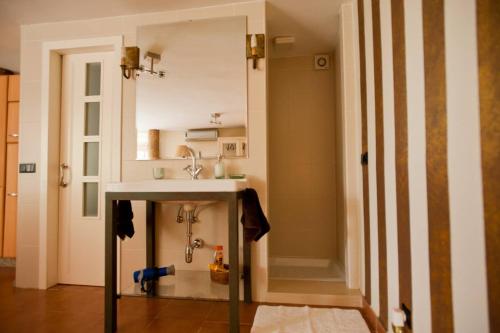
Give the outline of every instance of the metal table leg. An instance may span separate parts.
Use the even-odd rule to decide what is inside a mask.
[[[229,245],[229,264],[230,268],[229,275],[229,317],[230,333],[239,333],[239,282],[240,278],[239,271],[238,227],[239,226],[238,219],[238,202],[236,193],[230,195],[228,202],[228,223]]]
[[[146,201],[146,262],[147,268],[151,268],[155,267],[156,262],[155,257],[155,248],[156,250],[155,241],[155,205],[154,201]],[[152,283],[152,287],[148,294],[149,297],[156,295],[156,283],[153,279]]]
[[[117,274],[116,270],[117,264],[117,250],[116,227],[115,223],[113,223],[113,216],[117,207],[116,202],[112,200],[110,195],[106,192],[105,207],[105,323],[104,328],[106,333],[110,333],[116,331],[117,310],[117,306],[116,302],[117,298]]]
[[[243,244],[243,268],[244,290],[244,303],[252,303],[252,296],[251,273],[251,243],[244,241]],[[244,239],[246,238],[244,231]]]

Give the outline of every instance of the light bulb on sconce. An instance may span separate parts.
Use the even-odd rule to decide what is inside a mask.
[[[248,34],[247,37],[247,59],[252,59],[253,69],[257,69],[258,59],[265,57],[265,34]]]
[[[257,67],[257,38],[255,34],[252,34],[251,36],[250,43],[251,53],[253,64],[253,69],[256,69]]]
[[[252,55],[256,55],[257,53],[256,54],[257,50],[256,52],[257,44],[257,38],[255,34],[252,34],[251,36],[251,40],[250,44],[252,51]]]

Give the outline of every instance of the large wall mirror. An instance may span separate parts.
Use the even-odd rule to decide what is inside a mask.
[[[140,50],[141,65],[150,70],[152,60],[154,72],[164,71],[164,76],[150,74],[145,71],[137,72],[136,93],[137,159],[145,160],[152,159],[150,152],[152,132],[159,133],[159,159],[177,158],[175,154],[177,146],[186,144],[194,149],[199,158],[215,158],[220,154],[226,158],[247,157],[247,75],[246,52],[246,17],[222,18],[190,21],[167,24],[142,26],[137,29],[137,43]]]

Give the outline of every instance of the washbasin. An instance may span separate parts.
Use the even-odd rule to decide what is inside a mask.
[[[108,183],[106,187],[106,192],[236,192],[245,189],[248,185],[246,179],[199,179],[195,180],[187,179],[164,179],[160,180],[146,180],[142,181],[120,182]]]
[[[216,201],[205,200],[201,201],[183,200],[170,200],[163,203],[166,203],[174,205],[186,205],[203,206],[212,204],[216,202]]]

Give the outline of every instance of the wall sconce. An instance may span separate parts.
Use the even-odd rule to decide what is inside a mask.
[[[257,60],[265,57],[265,34],[247,34],[246,42],[247,54],[247,59],[252,59],[253,63],[253,69],[257,69]]]
[[[122,76],[127,79],[131,77],[135,70],[139,69],[139,55],[140,51],[138,47],[123,47],[122,50],[121,64],[120,66],[122,70]]]
[[[146,68],[142,65],[140,65],[138,69],[140,72],[144,72],[148,73],[153,76],[157,75],[159,78],[163,78],[165,75],[165,71],[160,70],[158,71],[154,71],[154,65],[155,63],[159,63],[161,59],[161,55],[156,53],[150,52],[149,51],[145,53],[144,58],[145,59],[149,61],[149,68]]]
[[[122,50],[121,64],[120,66],[122,70],[122,76],[127,79],[130,79],[134,74],[139,77],[139,73],[135,72],[146,72],[152,75],[156,75],[162,79],[165,75],[165,71],[154,71],[154,64],[159,62],[161,59],[161,55],[147,51],[143,58],[149,60],[149,67],[145,67],[139,64],[139,60],[140,50],[138,47],[123,47]]]

